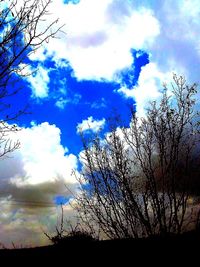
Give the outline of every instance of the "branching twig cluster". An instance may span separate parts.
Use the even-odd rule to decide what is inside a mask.
[[[1,0],[0,3],[0,115],[0,157],[14,150],[19,147],[19,141],[12,143],[8,136],[11,131],[13,133],[19,130],[16,126],[11,124],[14,122],[23,114],[27,114],[27,106],[23,106],[20,110],[14,110],[9,97],[16,95],[22,88],[18,85],[19,77],[31,74],[26,71],[26,68],[30,62],[28,59],[31,53],[35,53],[42,45],[44,42],[48,42],[50,38],[56,37],[57,32],[62,28],[60,27],[54,27],[59,20],[49,21],[49,13],[48,8],[52,1],[50,0],[25,0],[21,1],[15,0],[5,1],[7,0]]]
[[[199,116],[194,109],[197,88],[196,84],[188,86],[184,78],[174,74],[171,93],[165,85],[160,103],[151,102],[145,118],[140,118],[133,112],[129,128],[123,128],[111,127],[109,134],[102,140],[99,133],[88,139],[82,133],[82,139],[85,151],[81,155],[83,166],[81,176],[76,178],[80,181],[81,192],[76,199],[76,207],[83,222],[88,226],[98,225],[103,233],[110,238],[124,238],[148,236],[157,234],[166,235],[173,233],[179,234],[190,221],[188,215],[188,199],[199,185],[197,179],[199,168]]]

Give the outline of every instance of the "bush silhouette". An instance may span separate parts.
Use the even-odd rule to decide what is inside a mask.
[[[60,246],[64,246],[68,244],[70,243],[68,242],[77,242],[75,243],[84,242],[92,242],[97,241],[91,234],[85,231],[81,230],[74,230],[65,234],[61,235],[63,236],[57,235],[50,237],[48,235],[48,237],[53,244],[56,245]]]

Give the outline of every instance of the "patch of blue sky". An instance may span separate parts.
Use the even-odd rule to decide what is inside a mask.
[[[128,2],[132,4],[136,7],[140,6],[138,7],[144,6],[146,8],[152,8],[154,7],[163,1],[164,0],[141,0],[143,1],[139,0],[128,0]]]
[[[141,50],[132,50],[133,63],[130,68],[125,69],[120,72],[119,75],[121,82],[122,85],[125,86],[130,89],[137,84],[137,83],[139,76],[142,67],[149,63],[149,55],[145,52]]]
[[[114,109],[117,109],[127,121],[128,103],[129,100],[122,100],[120,94],[113,92],[120,87],[118,84],[112,83],[88,81],[78,81],[73,77],[69,73],[65,72],[66,99],[68,97],[68,102],[64,109],[60,109],[55,106],[55,99],[51,97],[44,99],[39,103],[36,101],[32,100],[31,105],[33,112],[30,116],[30,120],[35,120],[38,124],[47,121],[51,124],[54,124],[61,129],[63,145],[68,147],[70,153],[74,153],[77,154],[82,148],[79,137],[76,132],[76,125],[91,116],[97,120],[111,116]],[[50,82],[50,88],[56,86]],[[62,70],[60,74],[62,77]]]
[[[62,195],[56,195],[58,196],[54,197],[53,202],[54,200],[54,204],[58,206],[67,204],[69,202],[70,198],[67,197]]]
[[[91,116],[96,120],[100,120],[105,119],[119,113],[122,120],[121,124],[126,126],[129,124],[130,114],[130,107],[135,103],[133,99],[125,99],[116,91],[124,84],[128,87],[134,86],[137,82],[138,77],[142,67],[149,62],[147,54],[140,51],[132,51],[133,61],[131,68],[124,70],[120,73],[120,82],[92,81],[79,81],[74,77],[73,72],[70,66],[57,68],[51,58],[48,58],[42,63],[44,68],[50,69],[49,74],[50,79],[48,85],[49,89],[49,93],[48,97],[40,99],[31,97],[31,92],[30,87],[25,80],[18,81],[18,86],[23,88],[22,92],[14,96],[9,100],[14,109],[21,108],[22,104],[29,104],[30,106],[29,110],[31,114],[21,117],[18,123],[19,126],[23,126],[30,127],[33,120],[37,125],[44,122],[55,125],[60,128],[62,134],[61,137],[62,145],[68,148],[69,152],[77,155],[82,150],[82,144],[76,128],[78,123],[79,123]],[[107,123],[104,128],[104,132],[108,131]]]
[[[24,87],[27,87],[25,82],[21,78],[20,79],[16,73],[21,67],[21,62],[22,64],[31,63],[27,56],[31,50],[31,48],[23,49],[25,45],[25,42],[23,34],[20,29],[17,28],[17,23],[13,18],[8,15],[3,22],[1,26],[4,27],[0,29],[2,38],[0,40],[3,44],[0,49],[1,56],[0,59],[0,64],[1,68],[0,73],[1,80],[0,85],[1,94],[0,108],[1,112],[0,119],[8,118],[7,116],[14,117],[15,112],[23,109],[24,103],[28,102],[30,91],[24,89]],[[17,33],[10,39],[4,43],[4,39],[9,35],[10,25],[12,30],[15,29]],[[12,68],[8,67],[14,57],[14,61],[12,63]],[[23,92],[20,92],[20,89],[23,89]],[[5,12],[8,12],[8,10],[4,9]],[[5,98],[3,94],[3,93],[5,93]],[[13,122],[19,122],[17,120]]]
[[[73,4],[77,4],[81,1],[79,0],[63,0],[63,3],[66,4],[72,3]]]
[[[10,78],[6,86],[6,93],[5,97],[2,97],[0,103],[0,108],[1,112],[0,115],[0,119],[8,119],[7,115],[8,116],[12,117],[14,116],[19,112],[23,111],[27,108],[27,111],[32,109],[30,104],[30,97],[31,91],[27,86],[27,82],[26,82],[15,74],[13,73]],[[16,123],[20,126],[27,126],[29,121],[29,117],[24,112],[21,116],[17,117],[13,120],[12,119],[11,123]],[[0,87],[2,93],[4,89],[3,86]],[[28,106],[30,106],[29,110]]]
[[[23,49],[25,45],[25,41],[24,36],[21,30],[24,27],[10,14],[9,10],[5,9],[2,11],[7,14],[3,14],[3,18],[0,18],[0,42],[3,42],[3,45],[1,47],[3,54],[1,54],[1,68],[7,66],[8,60],[9,60],[14,57],[15,57],[15,59],[12,65],[12,68],[17,68],[19,65],[19,63],[23,63],[28,59],[27,54],[31,51],[31,47],[24,50]],[[13,36],[13,37],[12,38],[8,36]],[[13,31],[15,34],[13,35]],[[8,39],[7,41],[7,37],[9,37]],[[3,40],[5,39],[6,41]]]
[[[121,193],[118,189],[119,187],[118,181],[117,181],[115,173],[109,170],[105,170],[104,173],[99,172],[97,171],[94,173],[93,174],[94,175],[96,184],[101,184],[101,190],[100,194],[104,195],[104,196],[108,194],[107,190],[106,183],[110,183],[109,184],[112,189],[116,188],[116,190],[113,190],[114,195],[115,193],[115,198],[119,200],[123,198],[123,197]],[[87,192],[88,197],[93,197],[95,193],[95,185],[93,182],[93,178],[89,176],[92,174],[88,174],[87,175],[87,181],[89,182],[82,185],[81,186],[85,193]],[[107,177],[107,179],[105,178]],[[106,182],[105,180],[106,179]]]

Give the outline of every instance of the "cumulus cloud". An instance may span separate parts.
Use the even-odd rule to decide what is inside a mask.
[[[157,100],[161,96],[161,92],[163,88],[163,83],[169,81],[172,75],[168,72],[164,73],[160,71],[155,63],[150,63],[142,67],[142,68],[137,84],[137,85],[132,88],[123,87],[118,90],[118,92],[123,94],[126,98],[134,98],[137,104],[137,114],[140,118],[145,116],[145,109],[147,108],[149,101]]]
[[[82,132],[92,131],[93,132],[97,132],[102,128],[105,126],[105,121],[104,117],[102,120],[93,120],[95,119],[91,116],[89,117],[87,118],[89,119],[84,120],[80,123],[77,126],[77,133]]]
[[[20,130],[18,135],[14,137],[19,139],[21,143],[21,147],[20,150],[15,152],[15,155],[13,155],[13,160],[16,160],[16,158],[21,158],[23,166],[21,173],[16,174],[15,177],[12,177],[12,183],[16,182],[18,186],[19,185],[34,185],[41,184],[47,182],[54,182],[57,178],[55,177],[60,176],[64,180],[73,182],[70,173],[72,168],[76,168],[76,158],[73,154],[65,155],[65,148],[61,144],[61,139],[60,137],[61,133],[59,127],[58,129],[55,125],[51,125],[47,122],[41,123],[43,124],[37,125],[33,124],[31,128],[24,128]],[[22,179],[23,173],[25,175]],[[9,160],[11,165],[10,158]]]
[[[174,71],[187,77],[190,81],[195,82],[193,81],[199,82],[200,58],[199,48],[200,46],[200,26],[199,22],[200,4],[199,0],[191,1],[186,1],[178,0],[174,1],[170,0],[164,0],[162,1],[149,1],[149,8],[154,11],[155,16],[160,25],[160,34],[156,36],[154,44],[148,46],[147,50],[151,55],[151,60],[154,61],[162,72]],[[142,6],[141,5],[138,0],[138,6]]]
[[[35,69],[29,66],[25,68],[25,71],[31,74],[25,77],[27,82],[28,82],[32,91],[32,95],[33,97],[42,98],[48,97],[49,90],[49,86],[48,85],[50,81],[49,74],[49,69],[48,69],[41,65],[40,65],[36,68],[38,69]]]
[[[46,122],[36,125],[34,122],[30,128],[23,128],[16,134],[14,134],[10,137],[14,140],[18,139],[21,143],[20,149],[13,152],[11,156],[0,161],[0,170],[1,172],[0,185],[1,223],[1,229],[6,232],[17,233],[10,237],[20,239],[24,235],[29,234],[31,236],[42,232],[38,224],[43,225],[42,218],[54,214],[54,218],[57,216],[54,201],[55,195],[62,195],[71,198],[71,191],[77,190],[77,182],[75,178],[72,174],[72,169],[77,170],[77,159],[75,155],[69,154],[66,148],[61,145],[61,133],[59,128]],[[39,243],[40,234],[32,239]],[[3,237],[0,235],[0,241],[3,242]],[[23,225],[27,225],[24,229],[20,228]],[[51,222],[55,225],[55,220]],[[28,239],[31,243],[31,238]]]
[[[133,62],[130,48],[143,50],[149,53],[150,57],[150,61],[154,62],[159,72],[165,74],[169,72],[174,72],[185,75],[190,82],[199,82],[200,50],[200,27],[199,20],[200,4],[198,0],[190,1],[173,0],[151,1],[95,0],[89,0],[79,1],[75,4],[71,1],[64,3],[61,1],[53,1],[49,8],[53,18],[57,18],[59,13],[60,24],[64,23],[66,26],[62,29],[68,34],[58,33],[59,39],[55,39],[44,45],[43,50],[41,49],[36,53],[31,55],[31,60],[45,60],[46,56],[51,55],[56,62],[57,65],[69,62],[74,72],[75,76],[79,79],[90,79],[97,80],[106,79],[111,81],[115,81],[115,74],[126,68],[130,67]],[[37,95],[43,94],[45,86],[42,86],[43,90],[38,88],[36,92]],[[63,107],[63,102],[58,101],[57,106]],[[143,93],[149,95],[149,90]]]
[[[113,80],[115,73],[127,67],[131,66],[133,60],[131,52],[131,48],[139,48],[153,42],[154,38],[160,33],[159,24],[151,11],[144,8],[137,10],[134,9],[132,3],[120,0],[116,1],[110,0],[84,0],[75,5],[71,3],[65,4],[61,1],[54,1],[50,7],[51,14],[56,18],[59,13],[60,23],[66,25],[63,29],[67,34],[60,33],[60,39],[55,39],[51,42],[45,45],[44,49],[47,54],[53,55],[56,62],[65,59],[69,62],[74,71],[75,75],[78,79],[89,79],[100,80],[102,79]],[[41,49],[40,52],[31,55],[31,59],[41,59]]]
[[[70,197],[70,193],[66,187],[66,186],[72,190],[76,190],[77,181],[72,174],[72,169],[77,170],[77,160],[76,156],[67,153],[67,149],[62,146],[60,142],[60,130],[55,125],[51,125],[48,123],[43,123],[39,125],[33,124],[32,128],[24,128],[19,131],[17,135],[11,138],[18,138],[21,143],[21,148],[13,153],[12,157],[6,158],[0,161],[1,178],[0,179],[0,199],[19,207],[23,207],[26,209],[48,207],[54,206],[54,202],[53,200],[56,195],[63,195]]]
[[[160,33],[155,38],[154,43],[148,43],[146,47],[143,46],[139,47],[149,53],[150,57],[150,63],[142,68],[137,85],[129,88],[123,87],[118,91],[122,93],[127,97],[132,97],[136,100],[138,116],[144,115],[148,101],[159,98],[163,82],[171,80],[173,71],[179,75],[184,75],[189,83],[195,82],[199,83],[200,59],[200,26],[199,21],[200,5],[200,1],[184,1],[178,0],[174,1],[163,0],[165,1],[144,1],[142,4],[141,1],[135,1],[135,8],[137,9],[143,7],[152,11],[160,26]],[[200,92],[198,92],[197,98],[199,98]]]

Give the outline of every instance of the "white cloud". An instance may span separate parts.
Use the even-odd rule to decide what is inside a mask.
[[[151,9],[155,11],[155,15],[159,22],[161,30],[159,35],[156,38],[154,45],[149,45],[148,50],[151,54],[151,58],[157,65],[159,69],[163,72],[174,71],[179,74],[183,74],[192,82],[199,82],[200,60],[200,55],[199,51],[200,45],[200,26],[199,22],[200,6],[200,2],[197,0],[191,1],[175,0],[177,1],[167,0],[152,2]]]
[[[133,59],[130,50],[132,48],[147,51],[150,55],[150,60],[155,63],[160,73],[166,73],[174,71],[179,74],[184,74],[190,82],[199,82],[200,58],[200,26],[199,22],[200,4],[199,0],[189,1],[177,0],[149,1],[97,0],[82,0],[77,4],[63,4],[63,1],[58,1],[54,0],[50,6],[51,19],[57,18],[59,13],[60,24],[65,23],[64,30],[67,34],[59,33],[60,39],[54,39],[44,45],[44,50],[41,49],[36,53],[31,55],[31,59],[44,60],[44,51],[46,56],[52,55],[58,66],[69,62],[74,71],[75,76],[79,79],[91,79],[98,80],[102,79],[115,80],[115,73],[125,68],[130,67]]]
[[[15,176],[12,181],[16,181],[17,185],[32,185],[41,184],[47,182],[54,182],[57,180],[58,176],[62,177],[63,181],[70,182],[74,182],[74,181],[71,175],[71,170],[76,168],[77,163],[75,155],[70,154],[65,156],[65,148],[61,145],[61,141],[60,137],[61,133],[59,128],[46,122],[39,125],[34,125],[30,128],[21,129],[16,137],[20,140],[21,144],[20,150],[15,152],[14,157],[16,156],[21,158],[23,167],[23,171]],[[25,173],[26,178],[24,181],[21,175]]]
[[[133,88],[128,89],[130,88],[123,87],[118,90],[118,92],[122,93],[126,98],[134,98],[137,104],[137,115],[140,117],[145,116],[145,109],[147,108],[149,101],[152,101],[158,99],[161,95],[161,91],[163,88],[163,83],[169,81],[171,77],[170,73],[163,73],[160,71],[155,63],[150,63],[142,67],[142,68],[138,81],[137,85]]]
[[[56,224],[56,208],[53,200],[56,195],[71,196],[70,190],[74,192],[77,190],[77,182],[75,178],[72,174],[72,169],[77,170],[77,159],[75,155],[69,154],[66,148],[62,146],[60,137],[61,133],[59,128],[46,122],[38,125],[34,122],[30,128],[23,128],[16,134],[10,135],[13,140],[19,139],[21,143],[20,149],[13,152],[10,157],[0,161],[0,170],[1,174],[0,181],[0,199],[1,211],[0,218],[1,222],[0,237],[0,241],[9,245],[13,241],[19,244],[20,240],[27,239],[27,242],[22,242],[22,245],[30,244],[35,245],[48,243],[48,241],[44,236],[41,227],[47,230],[46,225],[48,223],[52,231]],[[66,216],[72,213],[71,209]],[[49,217],[53,218],[50,222]]]
[[[92,116],[88,117],[88,119],[84,120],[80,123],[77,126],[77,133],[81,131],[83,132],[90,131],[96,132],[100,130],[100,128],[103,128],[105,124],[105,120],[104,118],[101,120],[94,120]]]
[[[68,104],[68,100],[65,98],[61,97],[56,101],[55,106],[62,110],[64,110],[64,107],[65,109],[67,102]]]
[[[148,43],[147,46],[140,46],[150,54],[150,61],[151,63],[142,68],[138,82],[138,85],[133,88],[122,87],[119,91],[123,93],[127,97],[131,97],[135,98],[137,107],[138,115],[144,115],[149,100],[157,99],[160,95],[159,92],[162,88],[162,83],[166,81],[172,80],[172,72],[185,76],[188,83],[200,82],[199,74],[200,70],[200,26],[199,21],[200,7],[200,3],[198,0],[192,1],[186,1],[178,0],[174,1],[170,0],[165,0],[161,1],[145,1],[141,3],[141,1],[135,1],[135,8],[137,9],[143,6],[152,10],[156,19],[158,20],[160,27],[160,34],[155,37],[154,43]],[[200,95],[200,91],[198,93],[197,99]]]
[[[46,68],[41,65],[39,65],[37,69],[34,69],[30,67],[28,67],[24,70],[29,73],[30,73],[30,75],[26,76],[26,79],[30,85],[32,92],[32,96],[34,97],[43,98],[48,97],[49,89],[48,83],[50,82],[49,73],[49,69]],[[34,74],[31,74],[32,72]]]
[[[46,122],[39,125],[33,124],[31,128],[23,128],[15,135],[11,136],[12,140],[17,139],[21,142],[21,147],[12,153],[12,157],[6,158],[0,161],[0,169],[1,173],[0,184],[0,197],[4,198],[9,196],[13,200],[22,200],[21,205],[29,206],[29,202],[35,201],[46,204],[44,202],[53,203],[53,198],[57,195],[68,195],[69,191],[66,189],[66,185],[73,190],[77,187],[77,182],[75,178],[72,174],[72,170],[77,170],[77,159],[75,155],[71,154],[66,154],[68,150],[61,145],[60,134],[61,134],[60,129]]]
[[[131,48],[136,48],[145,47],[148,43],[152,43],[154,39],[159,33],[159,24],[152,12],[146,9],[134,10],[131,3],[125,1],[101,0],[85,0],[75,5],[71,4],[64,4],[60,1],[54,1],[50,7],[51,14],[56,18],[59,13],[60,24],[65,23],[66,26],[62,29],[66,32],[66,35],[60,33],[60,39],[54,39],[44,46],[48,54],[53,55],[57,62],[64,58],[69,62],[73,69],[76,77],[79,79],[92,79],[97,80],[104,79],[113,80],[115,72],[131,65],[133,59],[131,53]],[[40,59],[40,54],[32,54],[31,59]]]

